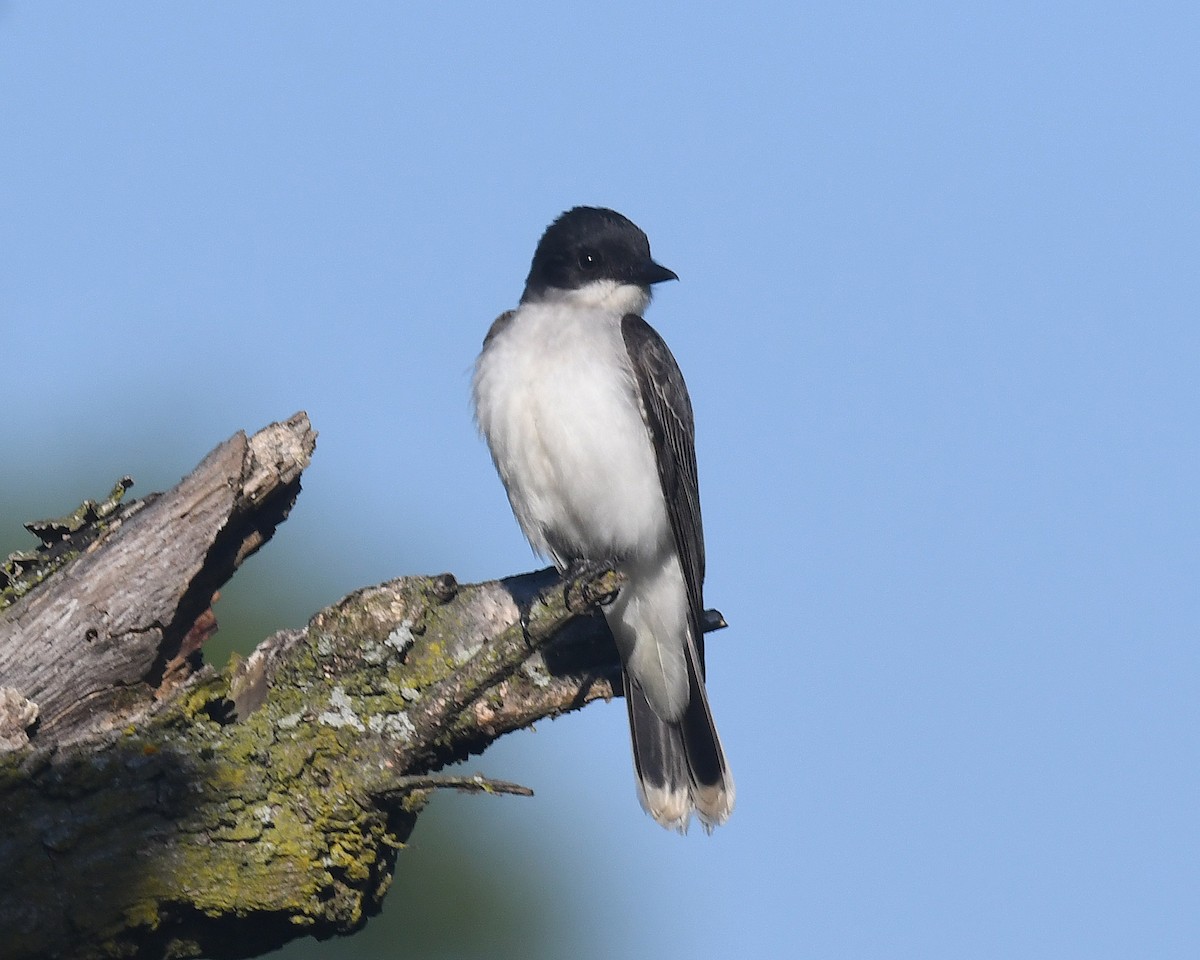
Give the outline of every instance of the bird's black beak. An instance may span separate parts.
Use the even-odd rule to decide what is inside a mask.
[[[637,270],[636,283],[647,286],[664,281],[679,279],[676,273],[648,258]]]

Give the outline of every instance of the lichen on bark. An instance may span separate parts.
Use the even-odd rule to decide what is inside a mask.
[[[534,721],[619,692],[619,667],[610,637],[592,602],[620,584],[611,570],[561,583],[553,570],[468,586],[448,575],[404,578],[357,591],[313,617],[305,629],[281,631],[219,671],[201,664],[199,647],[216,626],[208,605],[215,590],[288,514],[315,439],[306,417],[298,415],[248,438],[235,435],[148,510],[134,503],[112,512],[86,551],[0,614],[0,679],[19,725],[40,702],[55,706],[0,754],[0,799],[7,814],[0,826],[0,922],[6,960],[40,957],[237,957],[258,955],[304,933],[322,937],[354,931],[379,908],[408,835],[443,767]],[[112,632],[113,618],[79,618],[76,599],[81,588],[99,609],[126,611]],[[109,555],[123,572],[140,556],[137,576],[106,577]],[[71,657],[70,670],[28,661],[33,656]],[[457,777],[440,783],[489,790],[488,781]],[[110,603],[100,598],[107,583],[124,595]]]

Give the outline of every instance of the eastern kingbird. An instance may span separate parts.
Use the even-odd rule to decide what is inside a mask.
[[[685,832],[694,810],[707,830],[728,820],[736,793],[705,693],[702,632],[704,556],[691,404],[682,374],[664,340],[642,319],[654,284],[679,277],[652,259],[646,234],[623,215],[604,208],[576,207],[559,216],[546,230],[537,247],[518,308],[500,315],[486,336],[472,379],[475,415],[520,526],[536,552],[551,557],[560,571],[579,561],[612,562],[627,578],[615,600],[603,609],[621,657],[639,795],[643,807],[661,825]]]

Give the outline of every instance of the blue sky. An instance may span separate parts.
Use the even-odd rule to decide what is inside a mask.
[[[355,587],[405,573],[451,572],[468,581],[535,568],[469,416],[469,370],[490,320],[516,302],[540,230],[575,203],[612,205],[639,223],[681,282],[660,289],[647,317],[672,345],[693,393],[709,560],[706,596],[733,624],[709,644],[710,696],[739,785],[736,816],[712,837],[667,835],[638,810],[621,705],[598,706],[501,743],[472,767],[534,786],[534,801],[447,798],[438,816],[472,818],[482,836],[525,838],[482,851],[479,872],[550,871],[541,905],[564,913],[560,956],[1040,957],[1197,956],[1200,925],[1197,437],[1200,288],[1200,12],[1185,3],[519,4],[9,4],[0,7],[0,365],[3,378],[0,547],[21,547],[20,520],[65,509],[132,472],[142,493],[171,484],[223,437],[307,409],[321,438],[294,515],[246,573],[267,590],[301,589],[290,623]]]

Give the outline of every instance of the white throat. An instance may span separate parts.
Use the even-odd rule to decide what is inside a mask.
[[[577,289],[548,288],[536,302],[547,304],[560,304],[571,307],[602,310],[620,315],[630,314],[643,315],[651,300],[651,290],[647,287],[610,280],[597,280]]]

